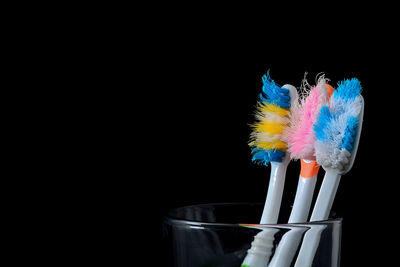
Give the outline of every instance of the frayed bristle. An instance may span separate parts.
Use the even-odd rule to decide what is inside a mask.
[[[266,165],[270,162],[282,162],[282,160],[285,156],[285,152],[278,150],[271,150],[257,149],[257,148],[252,150],[252,160],[257,163],[259,164]]]
[[[289,118],[291,102],[290,90],[278,86],[270,77],[268,72],[263,78],[263,91],[260,97],[260,101],[257,106],[257,111],[255,116],[256,122],[251,125],[253,131],[250,137],[249,145],[252,149],[253,161],[267,165],[270,162],[282,162],[284,156],[287,149],[287,143],[282,141],[282,135],[289,122]]]
[[[262,92],[260,95],[260,100],[263,102],[277,106],[283,108],[290,108],[290,91],[287,89],[282,88],[275,83],[270,77],[269,74],[269,70],[266,75],[264,75],[262,79],[263,81],[263,87]]]
[[[327,129],[330,122],[332,118],[332,115],[330,111],[328,106],[323,106],[320,111],[319,117],[317,122],[313,127],[316,134],[316,139],[320,140],[321,141],[325,141],[327,135],[325,129]]]
[[[341,148],[345,149],[350,152],[354,151],[353,150],[353,147],[357,133],[358,126],[359,120],[357,117],[349,116],[347,120],[347,124],[344,136],[342,140],[342,143]]]
[[[362,88],[359,80],[355,78],[351,79],[342,81],[338,83],[338,87],[334,93],[334,97],[332,98],[338,99],[340,98],[344,100],[353,100],[358,96],[361,94]]]
[[[315,151],[317,162],[325,168],[333,168],[342,171],[348,165],[354,145],[359,125],[359,117],[362,109],[361,84],[356,78],[339,83],[339,87],[333,94],[329,107],[325,106],[321,108],[319,119],[314,125],[314,129],[316,134]]]
[[[344,171],[348,164],[350,163],[351,153],[345,149],[339,149],[330,144],[324,143],[317,141],[315,144],[317,163],[325,168],[329,168],[336,169],[340,171]]]
[[[290,116],[290,125],[283,138],[288,144],[288,149],[292,158],[297,159],[306,159],[313,160],[315,152],[314,145],[315,140],[316,140],[313,126],[317,120],[319,112],[322,106],[327,104],[329,99],[327,91],[325,86],[326,80],[324,76],[321,76],[318,80],[317,86],[307,89],[309,86],[307,82],[303,80],[302,88],[305,92],[302,97],[299,104],[294,107]]]

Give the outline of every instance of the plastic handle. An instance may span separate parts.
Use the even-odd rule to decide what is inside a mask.
[[[317,178],[316,174],[310,178],[305,178],[300,176],[293,206],[291,214],[290,213],[289,223],[301,223],[307,221],[310,209]]]
[[[318,247],[322,231],[326,228],[326,225],[313,225],[306,233],[303,240],[303,243],[299,252],[295,265],[295,267],[311,267],[314,259],[314,256]]]
[[[289,219],[289,223],[299,223],[306,222],[309,214],[310,209],[318,174],[319,165],[314,161],[301,160],[301,175],[300,175],[293,207]],[[289,267],[295,255],[301,240],[302,234],[305,230],[303,229],[293,229],[285,234],[280,242],[272,259],[270,265],[272,267]]]
[[[278,246],[272,259],[268,267],[289,267],[295,255],[300,243],[304,233],[308,229],[305,227],[294,227],[284,235],[280,241]]]
[[[318,196],[311,218],[311,221],[320,221],[328,219],[329,214],[337,191],[339,184],[341,176],[337,170],[331,169],[327,169]],[[320,231],[312,229],[305,235],[304,239],[303,244],[299,252],[295,266],[296,267],[311,267],[313,262],[314,258],[320,239]]]
[[[263,213],[259,224],[273,224],[277,223],[283,192],[284,186],[287,167],[289,161],[290,160],[286,159],[282,162],[271,162],[271,172],[268,190],[266,201],[264,207]]]
[[[247,252],[247,254],[241,266],[258,267],[264,267],[268,266],[268,263],[271,256],[272,252],[274,237],[275,233],[279,231],[278,229],[265,229],[256,235],[252,243],[250,248]]]
[[[264,207],[263,213],[259,224],[276,224],[278,219],[284,187],[287,166],[290,160],[288,155],[284,159],[282,162],[271,162],[271,172],[266,201]],[[271,256],[273,247],[274,235],[277,231],[276,229],[266,229],[256,235],[241,266],[260,267],[267,267]]]
[[[327,169],[320,189],[316,203],[314,207],[313,212],[311,217],[311,221],[319,221],[328,219],[329,214],[338,188],[341,176],[337,170],[331,169]]]

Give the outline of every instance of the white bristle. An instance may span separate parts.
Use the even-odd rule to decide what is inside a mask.
[[[317,140],[315,143],[316,153],[316,157],[319,164],[324,167],[337,168],[342,170],[347,167],[350,162],[351,153],[344,149],[340,150],[341,144],[346,131],[348,117],[350,116],[359,117],[363,104],[362,96],[358,96],[350,106],[344,99],[338,98],[331,100],[330,110],[335,111],[337,115],[324,130],[327,136],[331,137],[331,138],[322,142]],[[343,166],[339,168],[342,164]]]
[[[282,116],[279,115],[274,112],[267,111],[263,111],[256,114],[256,119],[261,122],[262,121],[268,122],[271,123],[277,123],[285,125],[289,123],[289,118]]]
[[[256,132],[251,134],[251,137],[257,140],[257,142],[264,142],[273,143],[277,141],[281,140],[281,135],[279,134],[271,136],[268,132]]]

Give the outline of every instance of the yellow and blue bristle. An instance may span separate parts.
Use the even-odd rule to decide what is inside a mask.
[[[254,162],[266,165],[270,162],[282,162],[282,161],[286,154],[287,144],[281,140],[281,136],[289,120],[290,108],[291,104],[290,91],[277,85],[270,77],[269,72],[262,77],[263,84],[262,93],[260,94],[256,117],[257,121],[252,126],[253,130],[249,144],[252,149],[252,159]]]

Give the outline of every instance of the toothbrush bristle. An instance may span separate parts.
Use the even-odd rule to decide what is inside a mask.
[[[285,156],[285,152],[278,150],[271,150],[257,149],[253,149],[252,152],[252,156],[253,154],[252,160],[258,163],[267,165],[270,162],[281,162],[283,157]]]
[[[362,99],[360,95],[362,88],[358,79],[351,79],[339,83],[339,86],[332,96],[329,107],[325,106],[321,108],[318,120],[314,125],[314,129],[316,134],[315,151],[317,162],[325,168],[331,168],[343,171],[348,164],[351,156],[359,125],[359,117],[362,107]]]
[[[355,98],[361,94],[362,88],[359,80],[355,78],[353,78],[349,80],[345,80],[338,83],[338,87],[334,93],[333,99],[337,99],[339,98],[350,101],[355,99]]]
[[[252,126],[253,130],[251,134],[249,144],[252,149],[253,161],[266,165],[270,162],[281,162],[286,155],[287,143],[282,141],[282,135],[289,122],[289,118],[291,103],[290,90],[278,86],[270,77],[268,72],[263,78],[263,91],[260,96],[260,100],[257,106],[256,121]]]
[[[317,122],[313,127],[316,134],[316,139],[322,141],[326,141],[326,136],[327,136],[326,132],[328,132],[326,130],[329,126],[329,124],[332,118],[332,115],[330,111],[328,106],[323,106],[320,111],[319,117]]]
[[[288,151],[290,152],[291,158],[298,159],[306,159],[313,160],[315,152],[314,145],[316,139],[313,127],[317,119],[318,114],[322,106],[327,104],[329,99],[325,84],[325,80],[320,80],[317,86],[316,86],[310,90],[307,90],[302,99],[300,104],[295,108],[290,116],[290,126],[285,133],[284,138],[288,144]]]
[[[279,86],[270,78],[269,72],[268,70],[267,74],[262,77],[263,83],[263,87],[262,92],[260,95],[260,100],[263,102],[283,108],[289,109],[290,107],[290,97],[289,93],[290,93],[288,89],[282,88]]]

